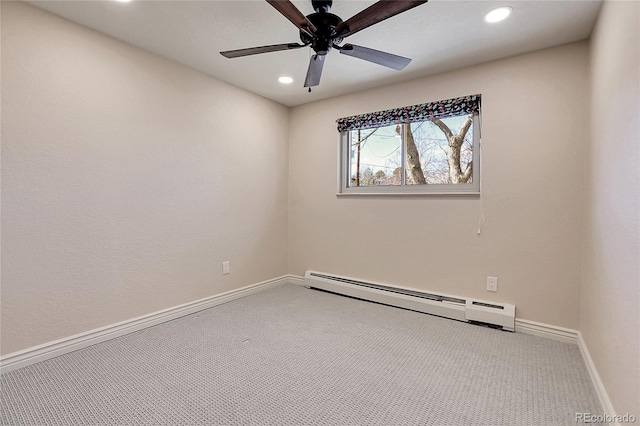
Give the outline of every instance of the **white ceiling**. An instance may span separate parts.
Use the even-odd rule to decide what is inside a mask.
[[[346,39],[350,43],[385,51],[414,59],[403,71],[397,71],[331,51],[327,57],[320,85],[310,93],[302,87],[311,52],[310,48],[277,52],[232,59],[221,57],[219,51],[273,44],[299,42],[298,29],[265,1],[257,0],[188,0],[154,1],[134,0],[128,4],[111,1],[50,1],[28,1],[39,7],[140,48],[174,60],[229,83],[286,105],[291,106],[438,73],[548,47],[588,38],[595,22],[602,0],[498,0],[434,0],[368,28]],[[368,0],[335,0],[331,12],[345,20],[375,2]],[[513,15],[507,20],[497,24],[486,24],[482,18],[487,11],[504,4],[513,7]],[[293,0],[304,15],[313,13],[310,0]],[[288,75],[294,78],[294,83],[288,86],[277,83],[277,76]]]

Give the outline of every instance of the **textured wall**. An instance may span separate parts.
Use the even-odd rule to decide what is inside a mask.
[[[292,111],[290,123],[289,271],[297,275],[311,269],[457,295],[515,303],[520,318],[573,328],[578,326],[578,296],[580,280],[580,255],[583,172],[588,116],[588,44],[580,42],[494,62],[445,74],[296,107]],[[334,120],[344,116],[476,93],[482,93],[483,119],[482,198],[486,219],[482,235],[476,236],[481,201],[476,197],[417,196],[413,197],[336,197],[338,135]],[[487,275],[499,277],[499,293],[487,293],[485,289]]]
[[[286,274],[287,180],[287,108],[61,19],[23,3],[2,2],[2,350],[4,354]],[[221,261],[230,260],[232,274],[221,276]]]
[[[587,194],[585,206],[583,281],[581,292],[580,330],[617,414],[631,413],[640,419],[640,144],[640,63],[638,43],[640,39],[640,3],[608,1],[604,4],[592,37],[591,52],[591,143],[587,165]]]

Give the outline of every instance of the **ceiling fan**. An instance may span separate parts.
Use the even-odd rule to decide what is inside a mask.
[[[300,31],[300,39],[302,43],[289,43],[263,46],[219,52],[227,58],[235,58],[264,53],[302,48],[310,45],[315,53],[311,58],[304,85],[309,88],[319,85],[324,63],[325,57],[332,47],[337,49],[340,53],[388,67],[396,70],[400,70],[407,66],[411,59],[370,48],[349,44],[340,45],[343,39],[377,23],[427,2],[429,0],[381,0],[368,7],[345,21],[333,14],[328,13],[334,1],[328,0],[311,0],[315,13],[305,16],[289,0],[265,0],[297,27]]]

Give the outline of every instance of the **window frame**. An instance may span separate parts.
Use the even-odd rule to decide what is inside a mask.
[[[403,166],[402,185],[366,186],[350,186],[351,172],[351,155],[348,134],[348,130],[339,133],[339,142],[338,195],[480,195],[481,189],[480,183],[481,175],[481,139],[480,118],[481,112],[474,112],[472,126],[473,138],[473,156],[472,183],[405,185],[407,167],[406,162],[406,141],[404,127],[401,134],[401,157]],[[468,114],[453,114],[449,116],[460,116]],[[407,123],[400,123],[403,128]]]

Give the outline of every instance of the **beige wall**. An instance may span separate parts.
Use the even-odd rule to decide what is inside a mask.
[[[287,184],[287,108],[56,17],[25,4],[2,1],[2,354],[8,353],[286,274]],[[221,276],[221,261],[230,260],[232,274]]]
[[[577,329],[583,189],[584,149],[588,126],[588,43],[580,42],[392,86],[322,101],[293,108],[290,120],[289,272],[300,275],[309,269],[450,294],[514,303],[520,318]],[[482,93],[483,121],[482,198],[486,219],[481,237],[476,236],[480,203],[478,197],[336,197],[338,135],[334,121],[339,117],[476,93]],[[486,293],[486,279],[489,275],[499,277],[499,293]]]
[[[640,2],[609,1],[604,4],[592,37],[591,51],[591,142],[586,171],[587,195],[585,204],[583,282],[581,292],[580,329],[603,383],[618,414],[630,413],[640,417],[640,210],[640,121],[640,69],[639,48]]]

